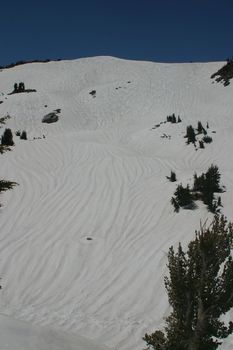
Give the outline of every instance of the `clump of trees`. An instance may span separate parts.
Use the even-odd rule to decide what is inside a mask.
[[[174,123],[180,123],[181,121],[181,119],[179,115],[178,116],[177,118],[174,113],[172,115],[168,115],[167,118],[167,122]]]
[[[8,146],[12,146],[14,145],[13,136],[11,129],[7,128],[6,128],[1,138],[1,145]]]
[[[7,95],[9,95],[13,94],[26,92],[27,93],[32,92],[36,92],[36,90],[34,89],[25,89],[25,85],[24,82],[20,82],[18,85],[18,83],[14,83],[14,88],[12,92]]]
[[[189,185],[188,184],[185,188],[182,184],[179,184],[176,189],[174,193],[174,197],[172,197],[171,202],[171,203],[174,207],[174,209],[177,213],[180,209],[180,207],[192,209],[195,207],[194,204],[194,197],[190,189]]]
[[[11,189],[16,185],[18,184],[15,182],[5,180],[1,179],[0,180],[0,192],[1,192]]]
[[[25,84],[22,82],[18,83],[20,84],[15,83],[14,85],[14,89],[13,92],[16,93],[24,92],[25,90]]]
[[[174,206],[174,209],[177,213],[181,207],[195,208],[194,201],[197,200],[202,200],[207,206],[210,211],[214,213],[218,211],[220,206],[222,206],[221,199],[220,197],[216,198],[214,194],[223,192],[220,182],[221,175],[220,175],[218,167],[214,165],[211,165],[206,173],[202,173],[199,177],[195,172],[194,176],[194,180],[192,188],[188,185],[185,187],[181,184],[178,185],[171,200],[171,204]]]
[[[211,75],[211,79],[215,79],[216,82],[222,82],[224,86],[228,86],[230,83],[230,81],[233,77],[233,58],[228,58],[227,61],[227,63],[215,73]]]
[[[210,143],[212,142],[212,138],[211,137],[207,135],[207,131],[206,130],[203,126],[201,122],[202,121],[198,121],[196,132],[192,125],[187,126],[186,131],[186,135],[183,137],[187,138],[187,144],[194,143],[192,144],[196,145],[197,137],[198,135],[202,134],[204,135],[203,138],[198,140],[200,149],[201,148],[205,148],[204,145],[204,143]],[[208,130],[209,126],[208,122],[207,121],[206,127]]]
[[[180,243],[176,251],[173,246],[169,248],[168,257],[168,264],[169,276],[165,277],[165,287],[168,295],[169,303],[172,308],[172,312],[166,319],[165,331],[157,330],[151,334],[145,334],[143,339],[147,344],[147,349],[162,350],[215,350],[222,343],[221,340],[229,336],[233,331],[233,322],[226,323],[222,321],[221,316],[227,313],[233,306],[233,295],[232,291],[233,279],[233,260],[232,256],[233,236],[233,226],[222,216],[215,216],[214,220],[208,228],[202,226],[200,231],[196,232],[195,239],[189,243],[186,253]]]
[[[218,167],[214,165],[211,165],[207,171],[206,173],[202,173],[199,177],[195,172],[194,177],[193,192],[201,194],[200,195],[200,197],[203,201],[208,207],[209,211],[216,212],[218,206],[221,206],[221,200],[215,198],[214,193],[219,193],[223,192],[223,190],[220,185],[220,181],[221,175],[220,175]]]

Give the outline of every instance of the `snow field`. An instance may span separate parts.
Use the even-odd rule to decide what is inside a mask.
[[[166,273],[167,251],[171,245],[176,245],[180,240],[185,246],[194,236],[194,231],[200,227],[200,222],[211,221],[211,215],[202,203],[198,203],[198,209],[193,211],[183,210],[178,214],[174,213],[170,201],[177,184],[169,182],[166,178],[172,169],[177,173],[178,183],[191,183],[194,172],[202,173],[213,163],[218,165],[227,191],[222,194],[224,214],[232,221],[233,184],[232,177],[232,85],[226,88],[219,84],[212,84],[210,75],[220,67],[223,63],[163,64],[127,61],[106,57],[24,65],[0,72],[0,90],[4,103],[0,105],[0,116],[8,114],[12,117],[5,125],[15,131],[19,129],[27,131],[29,141],[24,141],[14,136],[15,146],[12,151],[1,155],[1,177],[17,182],[19,186],[1,195],[0,270],[3,288],[0,295],[0,310],[2,314],[34,324],[85,336],[115,349],[142,349],[145,345],[141,339],[144,334],[162,326],[169,311],[163,280]],[[203,150],[196,150],[192,145],[186,146],[184,137],[187,125],[192,124],[195,128],[199,119],[205,125],[208,120],[213,141]],[[13,83],[24,81],[26,87],[36,89],[37,93],[5,95],[13,89]],[[41,123],[42,116],[61,107],[59,122],[50,125]],[[180,124],[161,124],[170,113],[179,114],[182,120]],[[229,339],[221,348],[227,350],[233,341]],[[89,94],[91,90],[96,90],[96,98]],[[161,125],[155,129],[151,129],[157,124]]]

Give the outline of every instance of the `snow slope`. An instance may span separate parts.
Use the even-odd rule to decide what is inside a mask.
[[[0,315],[0,328],[1,346],[1,350],[11,350],[15,349],[20,350],[88,350],[107,350],[107,348],[91,342],[83,337],[66,334],[60,331],[56,331],[31,325],[21,321],[17,321],[5,316]]]
[[[15,131],[19,129],[27,131],[29,141],[24,141],[14,136],[15,146],[12,151],[0,156],[1,164],[0,177],[18,182],[19,186],[1,195],[0,224],[0,274],[3,288],[0,293],[0,313],[31,323],[84,336],[118,349],[142,349],[145,345],[141,339],[144,334],[164,325],[162,320],[169,312],[168,304],[163,282],[163,278],[166,273],[167,252],[169,247],[181,241],[184,245],[194,237],[194,231],[206,220],[211,220],[211,215],[201,202],[195,211],[183,210],[177,215],[169,203],[177,184],[168,182],[167,177],[173,169],[180,183],[191,183],[194,172],[200,173],[207,170],[211,163],[218,165],[227,191],[222,194],[223,213],[233,221],[232,205],[233,201],[232,155],[233,141],[233,113],[232,84],[228,87],[212,82],[210,76],[224,63],[161,64],[145,62],[128,61],[107,57],[97,57],[70,61],[28,64],[0,72],[0,116],[11,115],[6,125]],[[199,120],[205,125],[208,120],[213,141],[203,150],[186,145],[184,137],[187,125],[191,124],[195,127]],[[59,121],[53,124],[41,124],[42,116],[58,108],[62,109]],[[7,95],[13,88],[14,83],[24,81],[26,88],[37,89],[34,93]],[[174,125],[167,123],[152,129],[156,125],[166,120],[166,116],[174,112],[181,117],[182,123]],[[233,340],[229,338],[221,348],[227,350],[232,346]],[[89,94],[96,89],[96,98]]]

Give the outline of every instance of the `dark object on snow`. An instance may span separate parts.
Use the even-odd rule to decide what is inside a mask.
[[[93,90],[88,93],[94,97],[96,97],[96,90]]]
[[[211,75],[211,79],[215,79],[216,82],[220,82],[223,83],[224,86],[228,86],[230,83],[230,81],[233,77],[233,59],[231,58],[232,59],[227,59],[227,63],[215,73]]]
[[[59,118],[57,114],[53,112],[51,113],[50,113],[46,115],[42,118],[42,123],[52,123],[57,122]]]
[[[13,146],[14,145],[13,136],[11,129],[7,128],[4,132],[1,138],[1,145],[9,146]]]
[[[20,136],[20,139],[25,140],[27,140],[27,134],[25,130],[23,130]]]

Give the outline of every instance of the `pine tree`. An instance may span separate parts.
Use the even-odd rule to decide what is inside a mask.
[[[192,195],[188,184],[186,187],[181,186],[183,185],[181,184],[180,183],[177,187],[175,192],[174,193],[175,199],[177,203],[180,207],[187,206],[193,203],[193,200]]]
[[[20,139],[27,140],[27,134],[25,130],[23,130],[20,136]]]
[[[219,170],[217,166],[212,164],[208,169],[205,175],[205,188],[206,186],[208,190],[214,192],[222,192],[222,191],[220,187],[220,180],[221,176],[219,172]]]
[[[233,295],[232,291],[233,281],[233,260],[232,256],[233,232],[233,228],[232,224],[228,224],[224,217],[215,216],[213,223],[207,228],[202,226],[200,231],[196,233],[195,239],[189,243],[187,253],[183,251],[180,243],[177,252],[171,247],[168,254],[168,261],[169,277],[165,277],[165,287],[167,291],[169,302],[172,308],[172,312],[166,320],[165,332],[158,330],[151,334],[144,337],[149,349],[160,350],[215,350],[221,343],[220,339],[226,338],[229,334],[233,333],[233,321],[227,325],[220,319],[222,315],[226,314],[233,306]]]
[[[11,129],[7,128],[6,128],[1,138],[1,144],[4,145],[9,146],[13,146],[14,144],[13,139],[13,135]]]
[[[18,84],[16,82],[14,85],[14,90],[13,90],[16,94],[18,91]]]
[[[198,124],[197,128],[198,134],[201,134],[203,130],[203,127],[201,122],[199,121],[198,120]]]
[[[188,145],[190,143],[195,143],[196,139],[195,132],[192,126],[192,125],[188,126],[187,125],[186,134],[187,141]]]
[[[176,123],[176,117],[174,113],[173,113],[171,117],[171,121],[172,123]]]
[[[222,190],[220,186],[220,181],[221,175],[220,175],[218,167],[212,164],[209,168],[206,173],[202,173],[199,177],[195,172],[194,176],[194,180],[193,189],[191,189],[195,192],[200,192],[202,195],[203,202],[207,205],[209,210],[215,213],[218,205],[214,202],[214,193],[217,192],[222,192]]]
[[[171,204],[173,205],[174,209],[175,212],[179,212],[180,206],[177,200],[173,197],[171,199]]]

